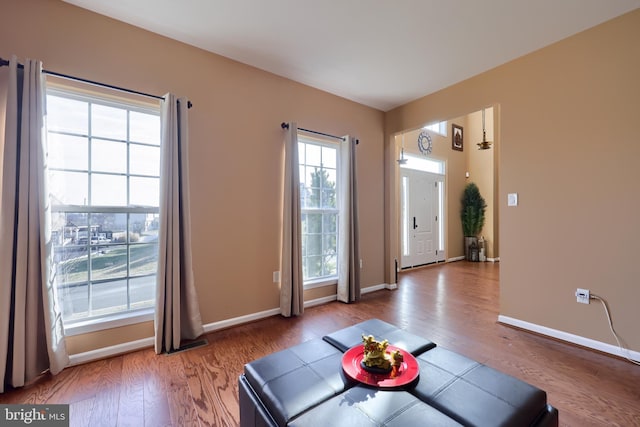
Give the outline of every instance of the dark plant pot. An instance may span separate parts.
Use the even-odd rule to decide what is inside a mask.
[[[472,259],[470,247],[475,243],[476,247],[478,245],[478,241],[477,237],[473,236],[467,236],[465,237],[464,238],[464,249],[465,259],[471,261]]]

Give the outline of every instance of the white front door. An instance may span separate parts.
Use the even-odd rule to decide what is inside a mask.
[[[439,245],[439,232],[440,192],[439,183],[443,183],[443,177],[439,175],[420,171],[402,168],[401,173],[402,239],[402,245],[401,268],[413,267],[436,262],[443,259],[444,253],[438,253]]]

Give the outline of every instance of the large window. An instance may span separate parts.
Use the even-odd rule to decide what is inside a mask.
[[[49,151],[50,190],[52,205],[52,223],[53,249],[57,284],[65,328],[87,321],[97,323],[120,315],[133,313],[154,307],[158,238],[160,143],[160,120],[158,108],[148,108],[122,102],[114,102],[71,92],[49,89],[47,95],[47,132]]]
[[[338,269],[337,261],[338,235],[338,179],[339,146],[335,143],[305,136],[300,133],[299,138],[300,188],[302,223],[302,256],[304,281],[306,286],[313,284],[323,283],[336,280]]]

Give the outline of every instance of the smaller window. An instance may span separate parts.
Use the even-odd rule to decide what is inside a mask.
[[[339,148],[337,144],[299,134],[298,148],[299,152],[300,183],[303,275],[304,284],[308,285],[337,279],[338,219],[339,212],[338,201],[338,178]]]
[[[445,121],[441,121],[424,127],[423,129],[439,134],[443,136],[447,136],[447,122]]]
[[[411,154],[405,154],[406,163],[400,165],[401,168],[411,169],[443,175],[445,174],[445,163],[444,161],[410,155]]]

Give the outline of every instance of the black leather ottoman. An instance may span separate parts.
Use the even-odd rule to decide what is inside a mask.
[[[422,401],[463,424],[469,426],[537,426],[558,425],[557,411],[547,404],[545,392],[520,380],[441,347],[437,347],[417,357],[420,368],[420,375],[418,383],[410,392]]]
[[[396,391],[380,390],[358,385],[326,401],[295,419],[291,421],[290,426],[305,427],[362,426],[396,426],[400,427],[417,426],[462,426],[457,422],[409,393],[401,390]]]
[[[276,353],[269,355],[245,365],[244,373],[239,380],[241,426],[286,426],[290,420],[326,400],[344,391],[350,385],[343,372],[341,362],[343,353],[328,343],[320,339],[315,339]]]
[[[436,346],[434,343],[426,339],[407,332],[393,325],[378,319],[371,319],[346,328],[345,328],[323,337],[324,340],[330,343],[343,352],[357,345],[362,344],[362,335],[372,335],[377,338],[382,339],[386,339],[393,345],[411,353],[415,356]]]
[[[242,427],[257,426],[409,426],[418,425],[441,426],[534,426],[539,427],[558,426],[558,411],[546,403],[546,393],[535,387],[458,354],[439,347],[427,340],[409,333],[379,319],[372,319],[325,336],[270,355],[247,364],[243,375],[239,378],[240,418]],[[388,339],[390,343],[412,353],[420,364],[420,377],[402,389],[379,389],[363,385],[346,377],[341,366],[343,351],[361,343],[362,334]]]

